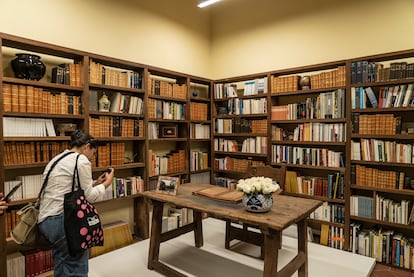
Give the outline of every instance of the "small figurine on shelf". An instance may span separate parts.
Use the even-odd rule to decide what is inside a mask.
[[[102,96],[99,100],[99,111],[102,112],[108,112],[110,111],[110,107],[111,103],[108,97],[104,92]]]

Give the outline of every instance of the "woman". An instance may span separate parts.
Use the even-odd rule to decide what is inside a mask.
[[[54,276],[60,277],[69,276],[88,276],[88,252],[87,250],[79,256],[73,257],[69,255],[67,243],[64,228],[64,218],[63,211],[64,195],[71,191],[73,175],[77,156],[80,154],[78,161],[78,170],[80,181],[80,186],[84,190],[85,196],[88,201],[93,202],[101,200],[105,194],[105,190],[112,182],[114,175],[114,169],[104,173],[96,180],[92,180],[91,161],[96,153],[97,141],[89,134],[81,130],[76,130],[72,135],[68,150],[66,150],[52,159],[46,167],[43,176],[44,179],[54,161],[69,151],[74,153],[65,157],[56,164],[55,168],[51,171],[48,182],[41,199],[39,216],[38,217],[39,228],[41,233],[50,241],[54,263]]]
[[[4,214],[5,211],[8,207],[6,202],[4,201],[3,200],[3,195],[4,197],[3,193],[0,192],[0,216]]]

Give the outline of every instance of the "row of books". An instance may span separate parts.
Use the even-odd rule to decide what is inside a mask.
[[[259,120],[251,120],[243,118],[226,119],[218,118],[215,122],[215,132],[219,134],[243,133],[267,134],[267,119]]]
[[[351,119],[351,123],[352,133],[362,134],[377,135],[393,135],[401,133],[402,121],[401,117],[393,114],[366,114],[352,113]]]
[[[148,117],[151,119],[161,119],[182,120],[186,120],[186,104],[168,101],[154,99],[148,98]]]
[[[113,178],[112,185],[107,187],[103,200],[115,199],[136,194],[144,191],[145,187],[144,181],[141,176],[132,176],[124,178],[115,177]]]
[[[80,87],[82,84],[82,66],[84,66],[80,63],[62,63],[64,64],[60,64],[57,66],[52,68],[52,72],[51,81],[52,83],[61,84]]]
[[[4,83],[3,86],[3,102],[4,112],[40,113],[55,114],[68,114],[79,115],[81,112],[81,103],[80,96],[75,94],[58,91],[50,91],[40,88],[31,86],[11,84]]]
[[[339,249],[343,250],[344,246],[345,237],[344,236],[344,229],[340,227],[336,226],[331,226],[326,224],[322,224],[321,226],[320,237],[320,244],[337,249]]]
[[[375,139],[361,139],[360,141],[352,140],[351,147],[351,155],[354,160],[373,161],[377,162],[398,163],[404,163],[409,164],[413,163],[413,151],[414,145],[410,144],[399,143],[395,141],[386,141]]]
[[[90,83],[95,84],[114,86],[122,87],[127,88],[142,88],[142,75],[138,72],[105,66],[94,61],[90,59],[89,75]]]
[[[376,261],[399,267],[414,270],[414,242],[413,238],[407,237],[400,233],[397,233],[393,230],[385,230],[376,227],[369,229],[362,229],[360,223],[351,223],[350,227],[351,233],[350,238],[351,252],[371,257],[376,259]]]
[[[174,98],[181,99],[185,99],[187,98],[187,94],[188,88],[186,84],[182,84],[174,83],[169,81],[152,78],[149,78],[148,89],[149,87],[150,94],[154,95]]]
[[[162,226],[161,231],[162,233],[173,230],[175,229],[191,223],[194,221],[193,211],[192,209],[184,208],[179,208],[169,205],[164,206],[162,221]]]
[[[115,250],[128,245],[132,243],[133,239],[130,226],[128,223],[121,220],[117,220],[109,223],[103,224],[102,227],[104,235],[104,246],[98,246],[90,248],[89,253],[90,258]]]
[[[110,98],[111,100],[110,111],[114,113],[126,113],[130,114],[143,115],[144,109],[144,103],[143,99],[137,96],[125,95],[126,94],[116,93]]]
[[[214,86],[214,99],[230,98],[234,97],[238,97],[237,90],[237,86],[236,84],[228,83],[215,83]]]
[[[364,109],[369,107],[376,108],[403,107],[414,106],[413,84],[404,84],[402,85],[397,85],[389,87],[380,87],[376,93],[371,87],[351,87],[351,109]]]
[[[166,174],[186,171],[187,167],[186,166],[186,157],[185,150],[179,150],[170,152],[164,155],[158,155],[154,150],[149,149],[148,154],[148,164],[147,164],[149,176],[154,176],[162,174]]]
[[[404,200],[399,201],[391,199],[385,198],[384,196],[376,194],[375,197],[375,219],[378,220],[395,223],[402,224],[409,224],[410,213],[411,209],[411,204],[409,200]]]
[[[352,84],[372,82],[379,82],[393,80],[397,80],[414,77],[414,63],[400,62],[391,62],[389,67],[384,67],[384,64],[376,62],[364,61],[351,62],[351,82]]]
[[[350,198],[350,215],[352,216],[356,216],[370,218],[374,218],[374,201],[373,197],[358,195],[351,195]]]
[[[6,258],[7,262],[7,276],[20,277],[32,277],[37,276],[50,271],[53,271],[54,265],[51,250],[41,250],[36,249],[32,250],[13,252],[12,254],[8,254]]]
[[[346,138],[346,129],[344,123],[307,123],[299,124],[293,131],[293,136],[289,137],[286,134],[290,133],[282,128],[272,125],[272,139],[276,141],[281,141],[289,139],[295,141],[311,141],[320,142],[318,141],[327,142],[344,142]]]
[[[125,162],[125,143],[118,143],[112,142],[114,143],[108,143],[104,145],[98,145],[97,148],[96,155],[92,161],[91,160],[92,167],[105,167],[119,165],[123,165]]]
[[[234,152],[250,153],[261,154],[267,154],[267,137],[260,137],[256,137],[246,138],[241,141],[219,138],[214,138],[214,147],[215,151]]]
[[[191,102],[190,105],[190,120],[200,120],[207,121],[209,112],[208,109],[208,104],[203,103]]]
[[[324,148],[315,148],[301,147],[281,145],[272,145],[272,156],[271,158],[273,163],[279,163],[286,162],[290,164],[307,165],[317,166],[334,167],[345,167],[344,162],[343,153]]]
[[[336,69],[322,72],[315,74],[309,75],[310,79],[310,87],[307,89],[316,89],[336,87],[345,86],[345,66],[340,66]],[[299,90],[299,81],[302,76],[296,75],[290,75],[288,76],[272,76],[271,79],[272,94],[276,94],[282,92],[291,92]]]
[[[249,167],[250,166],[255,167],[260,166],[264,166],[264,162],[260,161],[256,161],[247,159],[241,159],[229,157],[227,156],[228,157],[220,158],[215,158],[214,162],[214,166],[216,170],[225,170],[246,173]]]
[[[211,133],[210,128],[210,124],[191,123],[190,126],[190,138],[193,139],[210,139],[210,135]]]
[[[227,114],[232,115],[260,114],[268,112],[267,111],[267,98],[251,99],[232,98],[232,99],[227,100],[227,104],[226,111],[227,109]]]
[[[271,120],[286,120],[309,119],[341,118],[344,118],[345,112],[345,89],[339,89],[331,92],[320,93],[319,96],[312,98],[307,98],[304,102],[294,103],[286,105],[272,106],[271,115]]]
[[[410,187],[411,179],[410,177],[405,177],[405,172],[400,172],[387,170],[383,170],[375,168],[358,165],[351,165],[351,183],[360,186],[374,187],[378,188],[393,189],[407,189]]]
[[[244,82],[244,88],[243,95],[246,96],[261,94],[267,94],[268,92],[268,82],[267,77],[262,77],[264,78],[257,78],[257,79]]]
[[[216,176],[214,179],[214,183],[215,185],[231,189],[236,189],[236,188],[238,181],[238,180],[232,178],[219,176]]]
[[[317,196],[326,197],[330,199],[344,199],[344,174],[338,172],[334,174],[328,174],[327,177],[307,176],[300,176],[299,172],[291,171],[287,171],[285,181],[285,191],[294,193],[307,195],[312,196]]]
[[[118,136],[127,137],[135,137],[133,136],[143,137],[144,133],[143,120],[119,117],[101,116],[96,117],[94,116],[89,118],[89,131],[91,135],[97,138]]]
[[[4,142],[4,146],[3,159],[4,165],[17,165],[26,164],[45,163],[49,162],[52,158],[63,151],[63,150],[68,149],[68,142],[35,142]]]
[[[190,151],[190,170],[193,171],[208,169],[209,167],[209,153],[201,151]]]
[[[17,176],[15,180],[4,181],[4,193],[6,194],[12,190],[16,186],[20,186],[12,196],[10,201],[15,201],[19,200],[35,198],[37,197],[40,191],[43,181],[42,174],[35,175],[29,175]]]
[[[3,137],[22,137],[26,136],[33,137],[41,137],[50,136],[55,137],[56,135],[55,128],[53,124],[53,119],[37,118],[27,118],[7,117],[3,117]]]
[[[344,223],[345,217],[345,208],[343,205],[335,204],[330,204],[327,202],[322,202],[324,203],[315,210],[315,211],[310,214],[310,218],[313,219],[323,221],[338,223]]]

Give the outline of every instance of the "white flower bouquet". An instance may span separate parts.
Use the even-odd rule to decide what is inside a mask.
[[[270,178],[264,177],[250,177],[252,178],[244,179],[240,179],[238,182],[237,186],[237,190],[245,193],[250,195],[253,194],[261,194],[268,195],[280,189],[280,187],[278,183]]]

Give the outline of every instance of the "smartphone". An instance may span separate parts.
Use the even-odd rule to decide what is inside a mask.
[[[20,183],[13,187],[10,191],[3,199],[3,201],[9,202],[12,195],[21,187],[22,183],[21,181]]]
[[[111,168],[107,168],[107,169],[102,172],[103,173],[107,173],[105,172],[110,173],[111,172]]]

